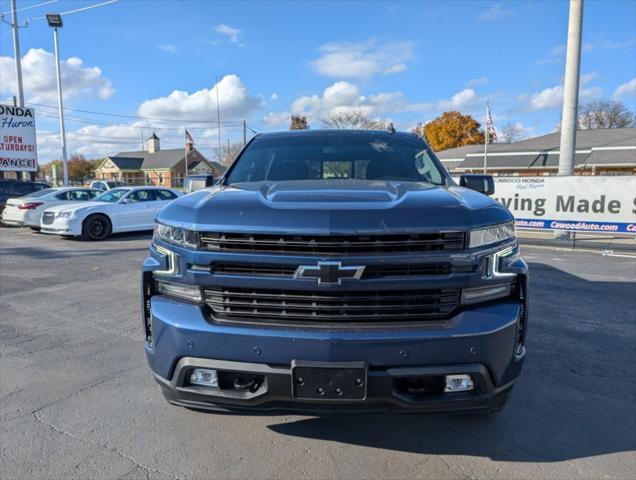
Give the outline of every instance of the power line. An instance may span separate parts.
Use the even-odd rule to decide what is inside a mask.
[[[122,123],[117,123],[104,121],[75,115],[66,115],[66,118],[71,121],[88,125],[98,125],[108,127],[118,127],[142,130],[160,130],[179,131],[183,130],[183,127],[171,126],[147,125],[134,125]],[[36,109],[38,115],[50,118],[57,118],[57,117],[54,111],[50,111]],[[242,131],[238,124],[227,127],[222,127],[223,132],[238,132]],[[201,131],[210,130],[211,127],[192,127],[188,126],[188,129],[194,131]],[[69,110],[65,108],[64,111]]]
[[[107,116],[143,120],[147,120],[165,122],[188,123],[218,124],[218,121],[208,120],[178,119],[168,119],[152,117],[146,117],[134,115],[118,114],[103,112],[69,108],[68,107],[63,110],[70,111]],[[26,102],[30,105],[36,106],[56,109],[57,107],[49,105],[29,102]],[[237,125],[242,125],[242,121],[225,121],[220,124]]]
[[[61,12],[60,15],[67,15],[77,13],[84,11],[114,3],[120,0],[110,0],[97,4],[95,4],[64,12]],[[28,19],[27,22],[32,21],[44,19],[47,17],[42,15],[41,17],[37,17]]]
[[[50,4],[58,2],[60,0],[50,0],[34,5],[32,5],[18,9],[15,10],[16,13],[19,12],[31,9]],[[11,14],[13,13],[13,9],[8,11],[2,12],[2,15],[6,15]]]

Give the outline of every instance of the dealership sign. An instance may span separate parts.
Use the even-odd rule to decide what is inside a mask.
[[[0,171],[38,171],[37,159],[36,136],[34,110],[30,108],[0,105]]]
[[[515,216],[517,228],[523,228],[595,232],[636,233],[636,176],[575,176],[571,177],[495,177],[495,199],[506,206]]]

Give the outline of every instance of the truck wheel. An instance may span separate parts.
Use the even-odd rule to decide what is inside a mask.
[[[110,235],[112,228],[111,223],[108,217],[102,214],[93,214],[85,219],[82,225],[82,237],[87,240],[98,241],[105,239]]]

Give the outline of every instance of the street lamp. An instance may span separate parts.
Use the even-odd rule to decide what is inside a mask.
[[[68,186],[67,154],[66,145],[66,141],[64,121],[63,102],[62,94],[61,73],[59,51],[58,28],[62,28],[63,24],[61,15],[52,13],[53,14],[46,14],[46,18],[49,26],[53,28],[54,34],[54,44],[56,65],[57,83],[58,105],[62,153],[63,173],[64,186]]]

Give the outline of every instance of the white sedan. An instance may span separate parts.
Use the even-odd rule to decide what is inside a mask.
[[[124,187],[113,189],[103,193],[90,202],[56,206],[44,211],[41,222],[41,233],[75,236],[81,236],[89,240],[103,240],[112,233],[148,230],[153,230],[155,216],[163,207],[178,197],[180,193],[170,189],[158,187]]]
[[[42,213],[47,209],[54,206],[68,204],[71,202],[86,202],[92,200],[103,192],[96,189],[86,188],[65,187],[61,188],[50,188],[31,193],[22,197],[7,200],[5,208],[2,214],[2,223],[9,225],[26,226],[39,231]]]

